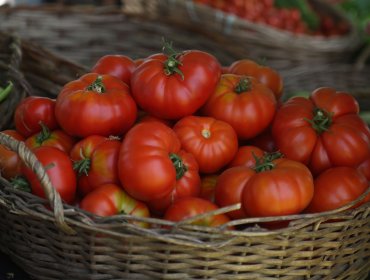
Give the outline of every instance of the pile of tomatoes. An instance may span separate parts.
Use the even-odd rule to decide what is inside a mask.
[[[236,61],[230,65],[222,67],[217,59],[209,53],[197,50],[177,52],[166,42],[162,52],[137,61],[123,55],[107,55],[100,58],[88,73],[64,85],[56,99],[37,96],[26,97],[18,105],[14,114],[15,129],[1,132],[25,142],[43,165],[64,202],[100,216],[123,214],[179,221],[223,207],[240,205],[226,213],[208,216],[192,221],[198,225],[217,226],[234,219],[321,212],[338,208],[356,199],[367,191],[370,178],[370,129],[360,117],[358,103],[349,93],[339,92],[332,88],[318,88],[308,98],[294,97],[282,102],[283,82],[279,73],[271,68],[246,59]],[[1,175],[11,181],[15,187],[29,187],[29,191],[38,196],[45,197],[44,191],[33,171],[19,159],[19,155],[0,145]],[[133,219],[138,226],[149,227],[149,223]],[[355,206],[370,200],[369,194]]]
[[[329,37],[330,36],[347,34],[350,29],[349,24],[343,20],[336,20],[331,16],[314,9],[307,0],[194,0],[195,3],[206,5],[223,12],[235,15],[242,19],[259,24],[264,24],[277,29],[283,30],[297,34],[304,34]]]

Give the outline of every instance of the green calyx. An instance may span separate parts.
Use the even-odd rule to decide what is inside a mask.
[[[89,171],[91,166],[91,160],[88,158],[84,158],[78,161],[75,161],[73,164],[73,169],[77,172],[78,176],[80,176],[84,175],[88,176]]]
[[[21,176],[19,176],[12,178],[10,181],[11,184],[15,189],[31,193],[31,187],[29,183],[25,177]]]
[[[13,88],[13,84],[12,82],[8,82],[8,84],[5,88],[1,88],[0,86],[0,103],[6,99],[12,90]]]
[[[181,158],[181,157],[174,153],[170,153],[169,157],[170,157],[171,160],[176,171],[176,180],[178,180],[182,178],[186,172],[188,170],[186,165],[183,162]]]
[[[178,53],[173,49],[172,42],[168,42],[164,40],[163,41],[163,48],[162,50],[164,54],[168,56],[167,60],[164,63],[164,72],[167,76],[172,75],[176,73],[180,75],[182,79],[183,80],[184,80],[184,76],[182,72],[179,68],[182,64],[178,59],[179,53]]]
[[[99,75],[93,83],[86,88],[86,90],[95,92],[99,94],[103,94],[106,90],[105,86],[102,79],[102,76]]]
[[[235,86],[234,91],[234,92],[239,93],[245,92],[250,90],[252,85],[251,82],[251,80],[247,77],[242,77],[237,85]]]
[[[41,146],[43,142],[50,138],[51,137],[51,133],[48,127],[41,122],[40,121],[41,130],[37,135],[36,137],[36,141],[39,146]]]
[[[333,113],[328,112],[323,109],[317,108],[315,108],[313,112],[313,117],[314,118],[310,119],[305,118],[306,121],[310,123],[313,129],[319,134],[324,133],[322,132],[328,131],[332,123],[332,119]]]
[[[275,168],[275,164],[273,161],[282,157],[283,157],[282,153],[278,152],[274,152],[272,153],[266,153],[261,157],[257,157],[253,152],[253,156],[256,162],[256,163],[253,169],[254,169],[256,173],[264,172],[267,171],[271,170]]]

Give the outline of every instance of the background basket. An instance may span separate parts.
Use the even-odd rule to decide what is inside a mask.
[[[45,207],[46,201],[24,192],[16,190],[0,176],[0,249],[9,256],[26,271],[38,279],[236,279],[331,279],[365,279],[370,270],[368,265],[370,258],[370,203],[353,210],[348,209],[352,204],[344,208],[320,214],[301,215],[260,219],[250,219],[233,222],[252,225],[248,230],[236,231],[191,226],[186,223],[177,225],[171,229],[160,228],[167,222],[155,219],[145,220],[153,225],[153,229],[142,229],[127,223],[134,217],[123,215],[107,218],[97,218],[69,205],[62,204],[50,185],[43,169],[30,152],[22,144],[0,133],[0,143],[16,151],[28,165],[32,166],[43,182],[54,212]],[[42,46],[50,46],[52,50],[64,54],[63,49],[57,49],[54,36],[41,32],[38,39],[33,38],[33,42],[43,42],[41,46],[8,33],[1,34],[1,55],[7,58],[18,53],[19,86],[9,98],[15,102],[27,94],[55,97],[61,86],[85,72],[88,68],[72,62],[46,50]],[[70,20],[79,22],[72,26],[84,26],[85,43],[96,38],[90,19],[95,23],[108,21],[105,15],[93,9],[88,12],[55,7],[38,9],[6,9],[1,15],[16,23],[12,16],[21,14],[20,18],[26,19],[38,15],[46,19],[60,16],[66,23]],[[210,51],[217,46],[216,56],[230,61],[235,57],[209,37],[199,36],[177,26],[166,27],[170,30],[176,30],[172,35],[179,39],[186,37],[188,45],[201,47]],[[115,20],[122,19],[120,28],[115,24],[105,25],[105,33],[111,28],[124,29],[125,24],[131,28],[147,27],[146,35],[164,23],[149,22],[144,18],[129,17],[117,12]],[[133,57],[139,57],[153,53],[154,42],[139,39],[134,36],[138,41],[130,41],[130,45],[118,44],[130,50]],[[288,228],[272,231],[267,231],[253,225],[257,222],[287,220],[295,220]],[[79,62],[86,60],[91,65],[93,54],[81,46],[72,52]],[[112,52],[110,48],[105,48],[101,41],[97,41],[99,54]],[[49,28],[63,34],[63,25],[54,22],[54,26]],[[66,25],[64,31],[68,36],[71,26]],[[288,88],[294,89],[293,83],[287,82]],[[0,69],[1,74],[9,69],[5,67]],[[108,19],[113,19],[115,15],[110,12]],[[66,50],[67,58],[74,58]],[[17,33],[29,37],[15,28]],[[30,23],[30,34],[34,24]],[[343,80],[350,82],[346,75]]]
[[[321,37],[306,35],[295,36],[293,33],[273,28],[267,25],[255,23],[221,11],[202,4],[198,4],[191,0],[122,0],[124,11],[129,14],[140,14],[161,20],[165,19],[177,23],[196,27],[196,29],[215,34],[219,34],[226,39],[225,44],[235,45],[234,49],[242,53],[244,57],[248,57],[258,61],[262,59],[266,61],[269,66],[281,71],[300,65],[304,63],[308,64],[335,63],[348,62],[352,60],[355,53],[361,48],[362,40],[359,35],[357,29],[352,23],[342,12],[326,2],[322,0],[310,0],[311,5],[323,14],[331,16],[336,21],[340,20],[347,21],[350,26],[350,31],[343,36]]]

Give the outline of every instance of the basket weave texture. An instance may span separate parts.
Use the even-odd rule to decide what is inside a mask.
[[[78,208],[61,203],[58,195],[48,180],[44,170],[29,150],[20,142],[0,133],[0,143],[17,152],[26,164],[32,167],[38,175],[48,195],[48,200],[43,200],[30,194],[15,190],[8,181],[0,177],[0,249],[11,257],[25,270],[37,279],[198,279],[328,279],[366,279],[370,269],[370,202],[355,209],[349,209],[356,201],[340,209],[326,213],[249,219],[233,221],[230,225],[251,225],[244,230],[233,231],[223,228],[210,228],[190,225],[189,221],[176,224],[157,219],[144,219],[154,226],[150,229],[144,229],[128,223],[134,217],[122,215],[106,218],[99,218],[84,212]],[[18,55],[18,64],[9,63],[17,69],[19,85],[9,98],[14,103],[27,94],[55,97],[62,85],[85,72],[88,68],[72,62],[53,53],[34,43],[3,32],[0,37],[0,55],[9,61],[12,56]],[[292,220],[288,228],[268,231],[254,225],[259,222]],[[9,72],[9,67],[0,68],[1,74]],[[54,11],[41,10],[42,13],[55,15]],[[9,107],[0,107],[11,115]],[[132,52],[139,52],[141,48],[134,48]],[[79,20],[83,21],[88,18],[81,16]],[[53,211],[49,210],[47,203],[52,206]],[[152,21],[147,27],[154,28]],[[51,38],[43,37],[46,43]],[[12,126],[10,120],[6,126]],[[171,228],[163,228],[164,224]]]
[[[241,53],[245,56],[258,61],[262,59],[267,61],[268,65],[279,70],[286,70],[292,67],[307,63],[314,64],[319,63],[335,63],[348,62],[352,60],[354,55],[362,45],[362,40],[359,35],[357,30],[351,22],[342,12],[323,0],[310,0],[310,4],[323,14],[330,16],[336,21],[340,20],[347,21],[351,27],[349,32],[343,36],[321,37],[309,35],[302,35],[298,36],[290,32],[274,28],[267,25],[255,23],[228,13],[195,2],[191,0],[122,0],[123,6],[126,13],[131,14],[139,14],[148,16],[157,19],[166,19],[172,22],[181,23],[186,23],[191,26],[195,26],[199,29],[215,34],[219,34],[226,38],[230,39],[229,44],[235,44],[234,49]]]

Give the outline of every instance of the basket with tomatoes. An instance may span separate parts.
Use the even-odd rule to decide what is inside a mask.
[[[249,59],[236,60],[226,67],[211,53],[195,49],[177,51],[177,46],[165,41],[162,50],[141,59],[134,59],[124,54],[109,54],[101,57],[89,68],[72,64],[26,41],[18,47],[23,56],[20,67],[28,78],[31,63],[25,59],[32,57],[34,65],[43,65],[47,60],[49,67],[36,68],[39,83],[24,81],[20,85],[35,91],[50,79],[50,69],[61,69],[64,79],[54,79],[54,88],[42,87],[43,93],[20,98],[12,114],[13,121],[0,134],[0,248],[36,279],[266,279],[271,278],[294,279],[365,279],[369,271],[370,187],[370,129],[359,115],[360,108],[355,95],[329,87],[317,87],[307,97],[297,96],[283,100],[284,84],[280,72]],[[10,86],[0,92],[10,92],[5,101],[20,89]]]
[[[126,12],[130,14],[139,14],[152,17],[160,20],[164,19],[185,25],[195,26],[194,30],[199,30],[215,38],[219,37],[228,48],[236,52],[241,52],[245,56],[257,61],[266,60],[272,68],[282,71],[291,67],[307,63],[313,64],[318,63],[349,62],[361,47],[364,42],[349,16],[329,2],[320,0],[194,0],[190,1],[180,0],[162,1],[154,0],[148,1],[122,0]]]

